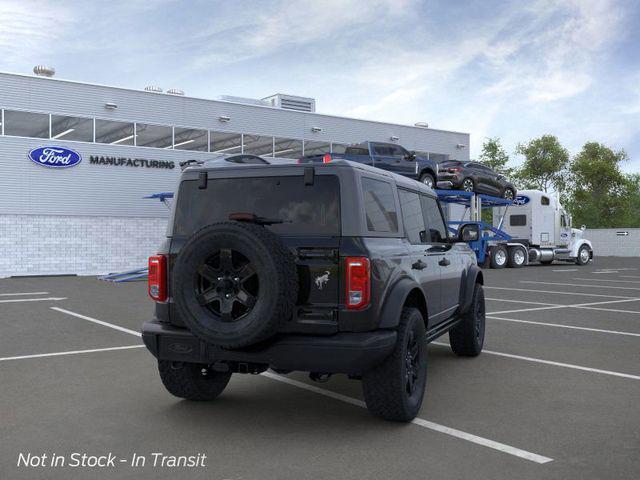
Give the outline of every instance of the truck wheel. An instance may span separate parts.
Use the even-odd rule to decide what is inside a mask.
[[[216,372],[208,368],[207,365],[191,363],[175,362],[163,360],[158,360],[158,367],[161,379],[166,389],[172,394],[177,397],[197,401],[202,401],[213,400],[221,394],[227,385],[231,376],[231,372]]]
[[[185,324],[194,335],[208,343],[227,348],[236,348],[255,344],[274,335],[282,321],[287,321],[292,315],[298,292],[298,277],[293,256],[279,238],[263,226],[238,222],[222,222],[202,228],[191,237],[181,250],[174,265],[172,279],[172,295]]]
[[[463,356],[477,356],[481,353],[483,346],[485,331],[485,302],[482,284],[476,283],[474,289],[472,301],[468,311],[462,314],[461,320],[459,324],[449,331],[449,337],[451,348],[456,355]]]
[[[513,268],[520,268],[524,266],[526,262],[526,258],[527,254],[526,251],[521,247],[518,246],[514,247],[509,247],[508,252],[508,267]]]
[[[588,246],[587,245],[583,245],[578,249],[578,254],[576,258],[576,264],[581,266],[586,264],[589,263],[590,259],[590,250]]]
[[[426,333],[423,316],[417,308],[403,308],[400,321],[396,346],[392,354],[376,367],[364,373],[362,381],[364,398],[368,409],[375,416],[394,421],[409,422],[417,415],[421,407],[427,380],[427,350]]]
[[[435,180],[432,174],[428,173],[425,173],[420,176],[420,182],[424,184],[428,187],[431,188],[435,188]]]
[[[508,255],[507,250],[503,245],[496,245],[490,248],[490,267],[496,269],[500,269],[505,267],[507,263],[508,259]]]

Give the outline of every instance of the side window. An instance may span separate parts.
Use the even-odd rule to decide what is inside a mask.
[[[387,232],[394,233],[398,231],[398,226],[397,215],[392,187],[389,183],[369,178],[362,178],[363,198],[365,209],[367,225],[368,230],[374,232]]]
[[[424,217],[424,221],[429,235],[428,241],[439,243],[444,242],[448,240],[447,230],[438,204],[435,198],[424,195],[421,196],[422,209]]]
[[[510,218],[510,226],[526,226],[526,215],[522,214],[517,214],[519,215],[511,215]]]
[[[421,244],[425,239],[425,222],[422,211],[420,196],[416,193],[405,190],[398,189],[404,226],[408,240],[413,244]]]
[[[399,158],[404,158],[406,154],[405,152],[406,152],[402,147],[398,146],[389,146],[389,148],[391,156]]]
[[[549,197],[543,196],[541,198],[541,205],[546,206],[550,205],[550,201]]]
[[[375,154],[381,156],[388,156],[392,154],[391,150],[388,146],[380,144],[374,144],[373,147]]]

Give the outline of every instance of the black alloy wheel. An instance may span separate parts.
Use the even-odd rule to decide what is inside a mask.
[[[407,395],[411,396],[414,394],[419,377],[420,369],[420,351],[419,344],[414,331],[410,331],[407,341],[407,346],[405,358],[405,387]]]
[[[472,179],[470,178],[466,178],[462,183],[462,190],[468,192],[473,192],[474,190],[474,183]]]
[[[232,249],[223,248],[219,250],[201,264],[197,271],[196,294],[196,299],[201,306],[205,307],[224,322],[231,322],[241,319],[250,313],[257,301],[259,293],[259,282],[255,267],[244,255]]]

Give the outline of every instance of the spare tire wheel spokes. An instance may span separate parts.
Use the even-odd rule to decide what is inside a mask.
[[[215,301],[220,301],[221,299],[219,293],[214,289],[210,289],[206,291],[197,294],[197,301],[201,306],[205,306],[209,305]]]
[[[239,284],[243,284],[251,277],[256,274],[256,271],[252,264],[248,263],[235,272],[235,276],[239,279]]]
[[[219,280],[220,272],[206,263],[201,265],[197,272],[214,286]]]
[[[230,322],[234,320],[232,313],[235,300],[234,298],[227,298],[226,294],[224,299],[223,297],[220,302],[220,317],[223,322]]]
[[[222,273],[228,274],[234,270],[232,256],[232,249],[220,249],[219,258],[219,266]]]
[[[249,310],[255,305],[256,301],[256,297],[250,294],[243,289],[238,292],[236,299],[241,304]]]

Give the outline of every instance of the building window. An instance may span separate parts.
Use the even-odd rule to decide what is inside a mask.
[[[390,184],[386,182],[363,177],[362,181],[363,195],[367,225],[368,230],[374,232],[398,232],[398,227],[397,215],[393,191]]]
[[[438,163],[444,162],[449,160],[450,156],[445,154],[429,153],[428,158]]]
[[[73,141],[93,142],[93,119],[58,115],[51,115],[51,139],[57,139]]]
[[[274,138],[274,157],[287,158],[297,159],[302,157],[303,153],[303,143],[301,140],[281,138]]]
[[[211,145],[209,150],[213,153],[230,154],[241,153],[242,151],[242,135],[233,133],[216,132],[212,131],[210,134],[210,139]]]
[[[259,136],[255,135],[243,134],[243,153],[261,156],[273,156],[273,137]]]
[[[49,115],[45,114],[8,110],[4,110],[4,134],[11,136],[18,136],[49,139]]]
[[[188,128],[174,127],[174,142],[173,149],[186,150],[199,151],[208,152],[208,133],[206,130],[190,129]]]
[[[331,153],[342,154],[344,154],[348,146],[347,144],[333,143],[331,145]]]
[[[136,123],[135,137],[137,146],[160,148],[172,148],[172,135],[173,137],[172,127],[157,125]]]
[[[134,124],[132,123],[107,120],[96,119],[95,124],[95,141],[98,143],[125,145],[134,145]]]
[[[308,141],[304,140],[304,156],[311,155],[322,155],[331,151],[331,144],[328,142]]]

